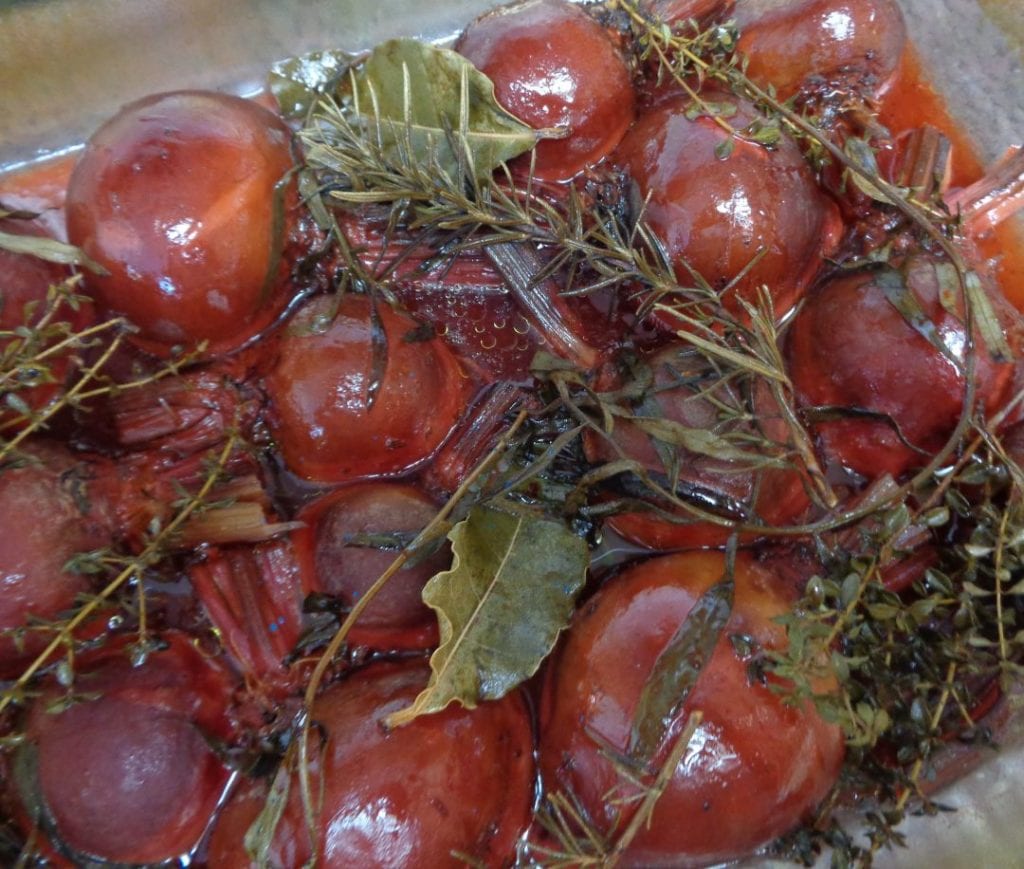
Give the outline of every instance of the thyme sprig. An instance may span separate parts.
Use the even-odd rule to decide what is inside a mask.
[[[216,453],[211,468],[196,492],[185,500],[167,522],[156,525],[149,539],[138,554],[124,558],[122,567],[98,592],[77,608],[71,616],[61,623],[48,644],[22,672],[16,680],[0,694],[0,714],[13,703],[19,702],[33,679],[51,660],[59,650],[73,648],[77,631],[129,583],[140,578],[146,571],[166,557],[175,538],[193,515],[202,510],[211,493],[222,479],[227,465],[239,442],[239,434],[232,432],[227,437],[221,449]],[[140,636],[140,650],[149,646],[143,620],[143,630]],[[109,562],[110,556],[92,560],[100,565]]]
[[[0,397],[7,410],[0,419],[0,462],[6,461],[28,438],[47,429],[56,416],[68,408],[80,408],[93,399],[142,387],[168,377],[175,376],[201,356],[205,345],[181,356],[166,361],[152,372],[124,381],[114,381],[105,371],[132,329],[124,318],[116,317],[77,328],[74,322],[82,306],[89,303],[88,298],[79,293],[80,275],[75,275],[50,287],[42,304],[30,303],[23,312],[23,323],[12,329],[0,330]],[[40,407],[31,406],[24,393],[42,385],[60,386],[60,379],[66,376],[70,380]],[[67,376],[61,371],[62,364],[71,370]]]
[[[812,841],[829,846],[849,864],[869,865],[876,850],[892,843],[896,828],[910,808],[935,811],[926,784],[950,739],[972,740],[983,746],[992,738],[982,717],[992,693],[1013,686],[1024,670],[1024,511],[1015,463],[1001,446],[963,460],[910,503],[891,504],[875,528],[859,528],[860,540],[831,551],[827,569],[812,579],[800,604],[784,621],[790,642],[786,651],[769,653],[769,669],[788,682],[793,700],[811,700],[827,720],[840,724],[848,738],[844,782],[860,794],[866,844],[857,844],[832,804],[811,828],[787,839],[785,853],[794,858]],[[912,558],[915,553],[932,553],[909,588],[892,585],[901,558]],[[911,538],[925,541],[912,551],[900,552],[900,542]],[[838,690],[821,691],[822,680],[838,679]],[[999,440],[989,431],[977,441]]]

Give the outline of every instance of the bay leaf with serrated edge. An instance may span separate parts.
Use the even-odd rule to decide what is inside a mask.
[[[313,52],[285,59],[272,65],[267,80],[268,87],[280,106],[282,114],[288,118],[304,118],[319,95],[333,91],[352,65],[361,56],[341,50],[333,49]]]
[[[453,51],[405,38],[383,42],[339,84],[339,95],[353,125],[366,127],[370,136],[382,143],[384,153],[396,162],[408,162],[435,166],[454,180],[466,174],[483,181],[501,164],[529,150],[542,138],[553,136],[555,131],[536,131],[502,108],[495,99],[493,83],[462,56]]]
[[[712,654],[732,611],[734,584],[731,579],[724,579],[707,590],[697,601],[658,658],[642,690],[630,734],[628,756],[641,764],[647,764],[656,756],[683,705]]]
[[[15,234],[0,231],[0,248],[16,254],[25,254],[53,263],[68,265],[79,265],[97,274],[103,275],[107,274],[107,270],[93,260],[78,247],[49,238],[39,236]]]
[[[514,515],[493,507],[477,505],[449,534],[454,554],[453,567],[431,578],[423,589],[423,600],[437,612],[441,641],[430,659],[431,675],[427,686],[410,706],[390,715],[386,722],[389,727],[404,725],[421,715],[441,711],[454,701],[473,709],[479,701],[500,698],[534,674],[553,647],[560,631],[568,624],[590,560],[586,542],[569,531],[562,523],[527,515]]]

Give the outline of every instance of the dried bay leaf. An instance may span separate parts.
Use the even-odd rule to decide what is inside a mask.
[[[332,92],[359,56],[342,50],[323,50],[289,58],[274,64],[268,76],[268,87],[280,106],[282,114],[287,118],[301,118],[306,116],[320,94]]]
[[[401,726],[424,714],[441,711],[454,701],[473,709],[479,701],[500,698],[534,674],[551,650],[560,631],[568,624],[577,596],[583,586],[590,556],[586,543],[561,523],[525,514],[514,515],[492,507],[476,506],[449,534],[454,554],[453,568],[433,577],[424,588],[422,599],[438,613],[440,644],[430,659],[432,674],[427,686],[410,706],[388,717],[387,726]]]
[[[726,578],[708,589],[696,602],[668,644],[659,656],[642,690],[631,730],[627,755],[643,764],[650,762],[657,754],[683,705],[712,654],[732,611],[734,583]]]
[[[502,108],[495,99],[493,82],[456,52],[406,38],[383,42],[340,84],[339,93],[351,122],[366,129],[368,134],[381,143],[383,152],[396,161],[433,165],[453,179],[468,175],[482,181],[504,162],[529,150],[541,139],[558,134],[554,131],[536,131]]]

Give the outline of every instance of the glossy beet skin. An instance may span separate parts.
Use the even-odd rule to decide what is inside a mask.
[[[335,596],[350,608],[394,561],[405,542],[421,531],[435,516],[439,507],[421,491],[409,485],[373,482],[346,487],[309,505],[298,517],[303,526],[292,535],[309,591]],[[436,618],[421,600],[422,587],[432,575],[451,566],[451,551],[446,544],[438,552],[397,572],[374,598],[349,634],[350,644],[389,648],[424,648],[437,642]],[[373,535],[381,537],[375,548]],[[389,535],[395,536],[392,542],[382,539]]]
[[[750,440],[735,442],[736,448],[753,452],[758,439],[785,446],[790,434],[768,389],[759,383],[753,401],[758,426],[724,421],[720,404],[731,408],[743,404],[743,397],[733,385],[720,383],[712,389],[718,377],[696,353],[676,343],[661,349],[647,361],[653,373],[653,385],[643,404],[633,410],[637,418],[659,419],[698,431],[710,430],[720,437],[735,436]],[[716,458],[662,442],[661,449],[675,454],[679,467],[678,494],[702,509],[735,522],[780,526],[792,524],[809,506],[805,477],[794,465],[755,467],[749,460]],[[619,512],[606,520],[617,533],[634,543],[659,550],[725,545],[733,531],[733,525],[697,520],[684,509],[648,496],[679,522],[652,512]],[[610,443],[588,432],[585,436],[585,448],[590,461],[611,462],[621,455],[640,463],[667,487],[668,480],[657,442],[632,420],[617,419]],[[617,373],[605,370],[596,382],[599,390],[612,390],[622,385]]]
[[[317,824],[320,867],[340,869],[357,866],[463,866],[466,862],[451,855],[456,851],[487,867],[505,865],[529,819],[534,775],[529,715],[522,700],[515,694],[470,711],[454,706],[441,713],[418,718],[409,725],[389,731],[382,724],[384,717],[408,705],[426,684],[428,669],[417,662],[401,664],[374,664],[331,687],[317,701],[311,713],[327,740],[322,754],[314,748],[311,769],[314,794],[323,785],[323,802]],[[252,866],[241,840],[266,797],[243,793],[243,800],[226,808],[214,833],[209,852],[210,864],[227,869]],[[297,866],[310,856],[297,782],[293,782],[290,798],[271,850]]]
[[[787,347],[788,369],[801,405],[855,408],[888,415],[914,449],[904,444],[888,422],[875,419],[853,418],[822,421],[814,426],[828,457],[866,476],[895,475],[927,463],[952,432],[961,414],[966,382],[960,369],[911,325],[888,298],[880,280],[900,280],[891,271],[865,272],[834,278],[812,292],[790,328]],[[928,319],[962,365],[965,358],[966,326],[942,306],[940,276],[936,261],[922,256],[907,264],[905,282]],[[1014,365],[994,361],[977,335],[978,348],[975,355],[977,398],[990,414],[1009,396]],[[1020,318],[1002,299],[992,297],[1013,347],[1020,347]],[[945,279],[955,278],[947,267]]]
[[[739,858],[805,820],[835,781],[845,751],[840,728],[825,724],[810,706],[788,706],[765,685],[751,679],[747,661],[736,654],[730,636],[745,635],[765,649],[784,646],[785,631],[771,620],[790,609],[774,576],[742,552],[736,561],[734,610],[671,731],[679,735],[689,713],[699,709],[704,715],[683,758],[654,809],[649,827],[642,827],[624,857],[623,865],[644,867],[705,865]],[[540,768],[547,791],[574,793],[600,831],[622,830],[637,803],[628,800],[633,790],[611,763],[605,750],[625,752],[641,692],[656,661],[701,594],[725,575],[725,556],[708,552],[668,556],[643,562],[611,580],[577,614],[548,676],[541,718]],[[654,760],[654,768],[666,762],[668,744]],[[613,789],[619,800],[607,799]]]
[[[197,845],[210,819],[230,772],[210,747],[210,742],[229,739],[234,731],[226,713],[233,685],[223,669],[193,646],[186,636],[168,632],[164,636],[170,647],[151,654],[141,667],[132,666],[125,641],[78,658],[74,691],[78,701],[55,713],[49,708],[65,691],[50,683],[29,711],[20,765],[23,785],[35,785],[47,820],[43,829],[58,845],[76,854],[121,863],[154,863],[187,853]],[[34,807],[24,804],[23,810],[31,817]]]
[[[617,150],[614,159],[626,169],[633,183],[635,209],[643,208],[643,218],[664,244],[674,264],[676,276],[683,288],[695,286],[684,261],[719,292],[743,275],[724,297],[725,306],[738,313],[737,295],[753,302],[759,286],[768,285],[778,317],[794,306],[832,244],[838,218],[834,206],[823,196],[797,145],[785,137],[772,150],[737,136],[732,153],[723,159],[714,152],[729,136],[712,118],[702,115],[692,120],[685,116],[691,105],[685,97],[666,99],[638,121]],[[752,106],[741,102],[729,123],[740,131],[758,117]],[[660,315],[660,321],[673,330],[680,327],[671,315]],[[722,95],[720,99],[735,103],[736,97]]]
[[[432,454],[455,425],[466,404],[469,384],[453,354],[440,340],[426,336],[415,321],[379,302],[376,309],[387,350],[382,372],[374,372],[374,328],[369,297],[346,294],[333,317],[332,299],[319,298],[300,311],[283,335],[277,363],[264,382],[272,403],[268,420],[288,468],[306,479],[324,482],[342,482],[370,476],[396,474],[409,469]],[[379,388],[371,407],[368,396],[376,373],[380,374]],[[320,331],[321,319],[329,323]]]
[[[276,196],[284,226],[275,224],[275,188],[292,169],[291,132],[275,114],[248,100],[213,92],[183,91],[149,96],[126,107],[93,134],[70,179],[66,205],[69,238],[110,271],[109,276],[88,276],[85,286],[106,313],[123,315],[138,328],[137,343],[158,354],[208,341],[211,353],[231,348],[273,321],[287,300],[287,267],[279,253],[294,225],[295,187],[290,183],[286,194]]]
[[[608,154],[618,143],[634,117],[634,95],[629,68],[609,34],[581,8],[565,0],[526,0],[486,14],[469,25],[455,47],[494,82],[497,101],[521,120],[537,129],[564,127],[568,134],[565,138],[542,141],[536,148],[536,176],[551,180],[567,180]]]
[[[79,594],[87,592],[90,587],[89,577],[65,569],[66,564],[74,555],[110,544],[111,517],[96,504],[87,515],[82,498],[87,467],[78,463],[64,448],[41,445],[29,451],[21,465],[0,469],[0,514],[3,518],[3,532],[0,536],[0,633],[0,678],[13,678],[54,638],[51,632],[27,630],[20,638],[12,632],[36,619],[45,622],[72,608]]]
[[[886,89],[901,61],[907,37],[904,19],[897,0],[742,0],[736,4],[735,17],[741,33],[737,49],[748,57],[747,75],[762,87],[772,84],[781,100],[790,97],[803,86],[813,86],[815,78],[828,86],[851,87],[867,96],[877,96]]]

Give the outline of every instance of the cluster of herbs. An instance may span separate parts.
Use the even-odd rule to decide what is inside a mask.
[[[991,736],[978,714],[994,685],[1007,689],[1018,674],[1022,642],[1020,562],[1024,533],[1020,471],[976,412],[973,384],[966,391],[963,418],[943,450],[904,486],[880,479],[852,503],[841,504],[816,456],[781,358],[782,331],[766,293],[731,314],[699,273],[680,283],[661,242],[645,226],[641,209],[631,209],[616,177],[592,175],[555,197],[531,177],[515,179],[502,162],[522,151],[538,133],[515,126],[469,84],[476,71],[416,43],[404,42],[365,58],[333,57],[330,76],[300,80],[288,66],[277,69],[278,84],[305,119],[302,135],[316,208],[386,208],[390,236],[436,252],[424,268],[443,269],[445,261],[468,251],[512,250],[529,274],[525,294],[556,277],[565,296],[607,290],[638,295],[641,315],[656,306],[678,319],[679,335],[732,400],[718,404],[727,436],[717,439],[658,418],[651,371],[634,361],[622,387],[601,393],[585,370],[561,357],[537,357],[533,372],[547,403],[503,449],[504,486],[469,491],[475,505],[498,492],[587,530],[611,511],[649,509],[670,520],[736,522],[709,513],[677,491],[680,449],[755,465],[769,460],[794,463],[806,471],[820,519],[799,528],[756,529],[807,546],[824,567],[786,621],[789,647],[760,655],[756,670],[773,674],[792,702],[813,701],[825,718],[843,726],[849,749],[842,780],[814,823],[778,844],[777,852],[808,862],[827,844],[838,863],[869,862],[877,848],[901,842],[897,827],[907,809],[937,810],[925,792],[937,753],[950,739],[986,743]],[[880,177],[867,136],[834,140],[835,105],[816,115],[749,81],[731,23],[702,28],[692,21],[669,27],[629,0],[612,0],[599,12],[630,33],[637,69],[661,81],[669,77],[690,96],[695,113],[708,115],[730,133],[718,156],[726,160],[737,136],[771,147],[784,135],[798,138],[813,166],[836,163],[850,182],[875,202],[887,225],[945,253],[965,301],[966,321],[997,354],[1007,351],[997,319],[955,242],[956,225],[935,191],[889,183]],[[532,851],[527,859],[553,864],[616,862],[630,836],[608,840],[591,828],[569,795],[551,794],[538,816],[562,851]],[[585,432],[617,448],[609,433],[623,419],[645,427],[665,467],[659,475],[626,456],[594,466],[587,462],[580,444]],[[750,384],[766,383],[789,429],[783,444],[742,426],[756,420]],[[921,546],[938,554],[910,587],[894,591],[886,585],[887,572]],[[866,829],[866,844],[857,844],[840,804],[851,792],[867,798],[858,824]],[[638,496],[592,502],[591,494],[614,478],[640,484]],[[733,130],[731,96],[752,102],[763,114],[752,126]],[[445,89],[412,93],[434,79],[409,73],[444,64]],[[869,107],[854,100],[843,103],[872,132]],[[386,293],[394,260],[366,283]],[[643,793],[656,800],[660,775]],[[488,148],[473,138],[483,123]],[[359,260],[334,222],[339,241]],[[969,357],[965,374],[971,384],[974,362]]]
[[[130,325],[120,317],[92,323],[81,312],[92,304],[80,291],[83,271],[102,273],[102,268],[77,248],[55,240],[29,234],[0,232],[0,248],[15,254],[35,257],[45,262],[78,267],[79,271],[50,286],[43,300],[27,303],[20,312],[20,324],[0,332],[0,474],[40,460],[29,448],[31,438],[46,437],[54,425],[70,415],[91,413],[95,402],[175,376],[194,361],[203,349],[176,357],[126,380],[111,377],[108,366],[130,333]],[[182,490],[180,502],[173,504],[171,518],[165,523],[153,522],[136,556],[109,548],[80,554],[70,560],[64,569],[97,577],[103,584],[97,593],[80,598],[73,611],[53,620],[36,619],[9,632],[17,644],[31,633],[47,637],[47,646],[0,695],[0,712],[32,695],[31,681],[44,668],[52,664],[57,682],[67,689],[66,702],[74,702],[74,672],[78,631],[89,621],[106,614],[109,625],[137,624],[138,638],[131,652],[140,663],[159,643],[148,625],[144,577],[159,564],[187,521],[211,506],[207,496],[216,483],[223,481],[227,455],[211,456],[205,480],[193,494]],[[12,222],[31,221],[39,215],[0,207],[0,218]],[[42,387],[52,390],[41,404]]]
[[[106,370],[132,328],[125,320],[117,317],[90,324],[80,312],[92,302],[79,291],[83,272],[103,273],[103,269],[78,248],[49,238],[0,231],[0,250],[35,257],[46,262],[79,267],[80,272],[50,286],[43,300],[26,304],[20,314],[20,324],[0,332],[0,402],[4,405],[0,425],[0,463],[15,457],[19,446],[34,434],[44,434],[60,415],[75,411],[88,413],[90,402],[174,376],[198,357],[201,347],[127,381],[114,381]],[[40,215],[29,212],[6,209],[0,203],[0,220],[31,221]],[[27,392],[53,386],[53,396],[40,406],[32,406],[33,399]]]
[[[639,361],[628,364],[622,386],[601,392],[581,366],[554,356],[536,359],[537,395],[527,409],[512,408],[502,435],[439,514],[346,616],[321,653],[266,807],[247,839],[254,853],[269,846],[294,771],[308,788],[311,707],[364,606],[400,567],[450,536],[463,565],[430,580],[424,599],[445,618],[430,683],[411,708],[395,714],[393,725],[456,701],[468,706],[508,690],[536,673],[572,613],[601,519],[613,511],[651,509],[674,521],[712,521],[747,531],[743,523],[706,510],[678,490],[680,449],[753,468],[772,461],[805,469],[820,518],[800,528],[749,527],[808,546],[826,567],[786,621],[789,647],[761,655],[754,675],[774,674],[794,702],[809,700],[846,732],[849,748],[843,778],[815,821],[778,845],[781,854],[808,861],[827,844],[838,862],[869,862],[876,848],[899,842],[898,823],[909,807],[935,810],[924,789],[937,753],[950,738],[985,743],[990,735],[974,713],[992,684],[1007,688],[1019,674],[1024,516],[1021,473],[989,426],[975,416],[973,387],[967,390],[964,417],[944,450],[905,486],[882,480],[851,506],[841,504],[816,456],[783,363],[781,329],[766,292],[731,314],[699,273],[681,283],[662,244],[627,201],[618,177],[594,175],[556,194],[532,177],[514,177],[505,163],[556,131],[533,131],[502,111],[479,73],[457,56],[411,40],[395,40],[362,57],[327,51],[277,66],[270,82],[282,106],[303,121],[301,183],[312,214],[343,254],[339,292],[362,291],[390,300],[389,281],[407,248],[435,251],[423,268],[440,270],[459,254],[484,252],[507,279],[534,322],[564,358],[587,358],[543,300],[545,283],[556,279],[564,296],[600,292],[637,296],[641,315],[656,306],[679,320],[679,337],[714,383],[724,436],[686,428],[658,417],[652,373]],[[814,164],[836,161],[859,188],[928,243],[946,251],[966,301],[967,318],[996,350],[1005,344],[991,309],[955,247],[947,214],[880,178],[866,144],[838,146],[815,119],[747,79],[732,25],[665,25],[630,0],[610,0],[604,12],[630,33],[638,71],[678,83],[696,108],[731,133],[719,155],[726,160],[736,135],[771,147],[782,136],[797,136]],[[18,434],[0,443],[0,459],[63,407],[118,389],[100,373],[120,341],[123,323],[111,321],[103,354],[43,413],[29,411],[3,383],[39,383],[47,356],[70,343],[84,352],[102,332],[70,333],[58,311],[78,303],[74,280],[53,290],[46,312],[25,312],[38,325],[7,334],[0,379],[8,407],[23,416]],[[162,557],[173,534],[207,501],[236,445],[231,438],[204,483],[134,557],[83,556],[77,568],[111,573],[107,585],[58,628],[51,646],[0,699],[0,709],[22,698],[34,674],[59,649],[73,650],[73,631],[130,582],[136,588],[140,655],[151,648],[140,575]],[[528,849],[522,859],[552,865],[614,865],[647,817],[675,767],[672,751],[665,767],[645,776],[633,823],[609,838],[592,829],[569,795],[549,794],[539,815],[561,850]],[[640,426],[650,436],[664,467],[658,475],[627,456],[594,465],[583,452],[585,434],[619,450],[610,432],[625,421]],[[350,240],[336,210],[380,210],[398,256],[370,261]],[[479,574],[491,577],[477,622],[460,615],[476,536],[507,541],[506,559]],[[908,590],[891,591],[885,571],[923,541],[936,550],[936,560]],[[509,613],[532,618],[536,646],[484,662],[479,650],[503,647]],[[783,443],[764,435],[751,398],[754,383],[765,385],[787,426]],[[866,797],[867,845],[857,844],[841,813],[842,797],[852,791]],[[729,94],[752,101],[764,113],[754,126],[735,131]],[[626,496],[593,500],[614,479]],[[177,373],[178,362],[132,386]],[[676,744],[683,751],[697,721],[691,720]],[[823,679],[835,677],[840,690],[822,692]],[[623,779],[640,781],[623,761]],[[386,348],[378,346],[373,358],[382,366]]]

